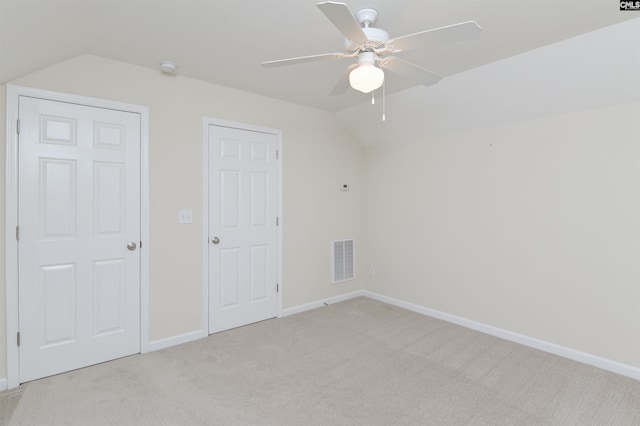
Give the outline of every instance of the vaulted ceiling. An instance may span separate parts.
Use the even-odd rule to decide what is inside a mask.
[[[261,62],[274,59],[341,51],[344,37],[317,8],[314,0],[0,0],[0,83],[5,83],[23,75],[81,54],[92,54],[158,70],[160,60],[169,59],[177,63],[180,75],[326,110],[334,111],[363,143],[376,143],[376,132],[355,123],[375,117],[379,121],[379,111],[370,108],[370,96],[351,90],[341,96],[330,96],[329,92],[344,69],[351,64],[350,59],[310,63],[271,69],[261,67]],[[546,78],[551,91],[555,88],[553,64],[544,65],[515,62],[512,70],[506,59],[628,20],[635,40],[626,40],[630,62],[620,65],[640,68],[640,12],[623,12],[618,9],[618,2],[601,0],[464,0],[456,1],[432,0],[347,0],[352,12],[364,7],[373,7],[380,13],[376,24],[394,37],[473,19],[483,27],[482,39],[405,52],[402,57],[447,78],[431,88],[413,87],[392,77],[388,79],[390,117],[404,115],[412,119],[438,112],[438,104],[450,108],[453,100],[480,111],[492,95],[475,86],[518,80],[521,87]],[[567,60],[562,65],[579,74],[589,73],[589,69],[571,69],[573,63],[592,69],[582,58],[591,52],[579,51],[575,61]],[[595,44],[592,55],[605,54],[604,60],[619,60],[618,56],[606,57],[609,47]],[[467,99],[460,91],[461,86],[475,88]],[[637,81],[629,83],[636,94],[640,85]],[[385,131],[390,131],[399,124],[390,123]],[[597,56],[593,63],[602,62]]]

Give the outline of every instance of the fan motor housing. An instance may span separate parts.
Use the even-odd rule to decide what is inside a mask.
[[[364,51],[372,49],[378,49],[384,47],[389,40],[389,36],[387,32],[379,28],[367,27],[362,29],[367,37],[368,41],[365,43],[357,42],[353,42],[349,40],[345,40],[345,50],[352,52]]]

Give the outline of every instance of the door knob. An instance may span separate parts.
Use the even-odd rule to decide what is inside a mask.
[[[213,237],[211,241],[214,244],[219,244],[220,240],[218,237]]]
[[[134,242],[129,242],[127,245],[127,249],[131,251],[135,250],[137,247],[136,243]]]

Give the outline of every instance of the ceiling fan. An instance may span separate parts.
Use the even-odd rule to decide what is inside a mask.
[[[481,28],[475,21],[469,21],[415,33],[391,39],[386,31],[370,26],[376,21],[378,13],[375,9],[369,8],[360,9],[353,15],[345,3],[330,1],[316,3],[318,7],[346,38],[343,53],[330,53],[299,57],[263,62],[264,67],[274,67],[316,61],[349,58],[357,58],[357,62],[348,67],[331,92],[332,96],[344,93],[349,86],[363,93],[369,93],[383,86],[385,76],[384,69],[411,79],[413,83],[427,86],[437,83],[441,77],[417,65],[397,57],[388,55],[416,48],[433,46],[439,44],[480,38]]]

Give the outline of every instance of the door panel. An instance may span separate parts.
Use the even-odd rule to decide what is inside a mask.
[[[250,301],[253,302],[263,300],[268,297],[268,283],[267,278],[270,276],[268,263],[269,259],[269,249],[268,245],[254,245],[250,247],[250,290]]]
[[[276,236],[277,192],[277,166],[276,159],[277,137],[272,134],[209,125],[209,231],[210,235],[209,252],[209,332],[212,333],[274,317],[277,313],[277,240]],[[215,236],[219,239],[218,245],[210,241]]]
[[[121,234],[124,232],[125,202],[125,165],[121,163],[107,163],[95,162],[94,191],[94,212],[95,216],[94,221],[94,235],[99,236],[105,236],[111,234]]]
[[[53,239],[74,238],[76,229],[76,162],[71,160],[40,158],[40,207],[39,211],[40,219],[41,239]]]
[[[39,313],[40,321],[42,321],[40,342],[41,348],[72,342],[76,339],[76,287],[76,269],[75,264],[46,265],[40,268],[40,286],[38,290],[40,295]]]
[[[238,229],[240,222],[240,195],[241,191],[240,184],[240,173],[235,170],[220,170],[220,228],[227,230],[231,230]]]
[[[140,118],[138,114],[21,96],[19,100],[21,131],[19,137],[19,195],[18,218],[20,233],[18,247],[20,355],[20,382],[27,381],[140,352],[140,258],[138,250],[130,251],[126,246],[129,241],[140,242]]]
[[[126,305],[126,299],[125,259],[111,259],[94,261],[94,299],[95,303],[94,308],[94,336],[124,331],[125,326],[124,309]]]

